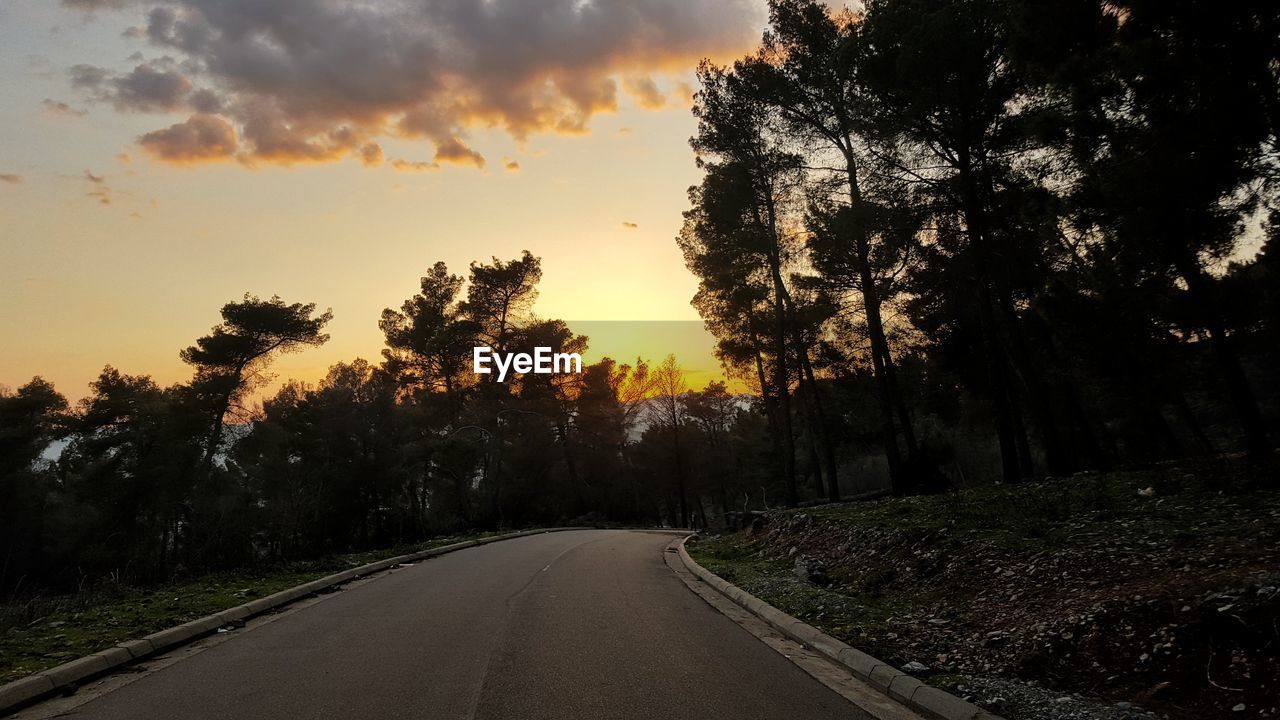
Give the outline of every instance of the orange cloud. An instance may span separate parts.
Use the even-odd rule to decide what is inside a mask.
[[[503,162],[505,170],[509,172],[520,172],[521,167],[518,161],[504,157]]]
[[[448,163],[462,165],[470,165],[482,169],[485,165],[485,160],[482,155],[455,138],[451,138],[437,145],[435,156],[435,163]]]
[[[681,81],[674,86],[673,95],[674,99],[683,107],[692,107],[695,96],[695,89],[689,82]]]
[[[360,150],[361,162],[364,166],[369,167],[377,166],[382,164],[384,160],[384,153],[380,145],[376,143],[371,142],[362,146]]]
[[[395,170],[407,172],[424,172],[438,170],[440,166],[436,162],[418,161],[409,161],[401,159],[395,159],[391,161],[391,165]]]
[[[268,3],[257,0],[75,0],[70,4],[87,9],[118,5],[146,8],[132,35],[165,53],[159,60],[137,59],[134,69],[121,73],[86,64],[72,70],[71,83],[91,100],[108,103],[121,112],[185,112],[219,120],[216,143],[192,143],[194,131],[216,129],[210,120],[181,124],[144,135],[164,158],[189,163],[223,160],[229,147],[247,164],[325,162],[353,156],[369,165],[376,156],[366,149],[380,137],[424,138],[436,147],[435,163],[484,167],[484,158],[462,140],[471,127],[497,127],[521,141],[536,133],[585,133],[593,115],[617,110],[619,87],[649,109],[669,104],[653,76],[688,71],[700,58],[734,56],[755,44],[762,21],[762,4],[754,0],[643,0],[585,3],[578,0],[467,0],[419,3],[308,2],[300,13],[295,3]],[[228,126],[236,132],[233,144],[222,131]]]
[[[154,157],[165,162],[176,164],[190,164],[231,159],[235,155],[238,145],[235,129],[227,120],[218,116],[197,114],[187,120],[164,129],[144,134],[138,138],[138,144]]]
[[[663,109],[667,104],[667,100],[651,77],[643,76],[639,77],[631,77],[624,79],[623,85],[628,94],[633,97],[642,108],[652,110]]]

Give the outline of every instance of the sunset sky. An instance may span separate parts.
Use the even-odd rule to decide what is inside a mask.
[[[419,276],[437,259],[462,275],[471,259],[514,258],[525,248],[544,259],[538,314],[570,320],[698,320],[689,302],[696,286],[673,241],[697,173],[687,141],[695,128],[689,109],[693,66],[704,55],[727,59],[752,47],[763,23],[764,5],[754,0],[423,0],[368,3],[345,0],[5,0],[0,9],[0,383],[14,388],[40,373],[74,399],[106,363],[168,383],[190,377],[176,353],[218,322],[217,308],[246,292],[333,307],[332,340],[325,348],[283,358],[274,369],[281,376],[315,381],[334,361],[380,357],[378,314],[414,293]],[[707,336],[699,358],[681,358],[703,374],[715,371]],[[592,349],[624,356],[634,349],[612,339]]]

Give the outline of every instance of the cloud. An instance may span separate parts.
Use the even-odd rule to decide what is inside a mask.
[[[695,89],[689,82],[681,81],[675,84],[672,95],[675,100],[683,107],[692,107],[695,99]]]
[[[455,138],[451,138],[438,144],[435,155],[435,163],[449,163],[461,165],[471,165],[481,169],[485,166],[485,160],[482,155]]]
[[[63,0],[64,5],[71,7],[90,11],[100,9],[117,9],[122,8],[129,3],[129,0]]]
[[[327,162],[349,156],[364,161],[363,148],[382,137],[429,141],[435,147],[435,162],[482,166],[484,158],[466,141],[469,129],[496,128],[521,141],[537,133],[584,133],[595,114],[617,110],[619,87],[650,109],[667,103],[653,78],[686,72],[703,56],[726,58],[752,47],[762,23],[762,4],[754,0],[428,0],[374,3],[363,0],[135,0],[137,35],[174,60],[142,62],[124,75],[93,66],[79,66],[72,74],[73,84],[124,112],[190,112],[220,116],[236,127],[241,157],[251,163]],[[122,4],[105,0],[64,0],[65,4],[92,9]]]
[[[628,94],[632,96],[643,109],[656,110],[666,107],[667,99],[659,89],[655,81],[651,77],[644,76],[640,77],[631,77],[624,79],[623,84]]]
[[[76,109],[65,102],[46,98],[41,102],[41,106],[44,113],[51,116],[78,117],[86,115],[88,111],[80,109]]]
[[[176,164],[191,164],[227,160],[235,156],[238,145],[235,129],[226,119],[213,115],[195,114],[185,121],[138,137],[138,144],[154,157],[165,162]]]
[[[519,162],[513,159],[503,157],[503,167],[508,172],[519,172],[521,169]]]
[[[423,172],[439,170],[439,163],[423,161],[410,161],[402,159],[393,159],[390,164],[395,170],[407,172]]]
[[[191,81],[179,71],[149,63],[141,63],[127,74],[117,75],[104,68],[85,64],[73,66],[70,71],[72,86],[88,93],[92,99],[111,103],[118,112],[171,112],[188,107],[188,99],[194,89]]]
[[[20,184],[24,182],[24,178],[22,175],[9,173],[0,173],[0,182],[8,184]]]
[[[626,229],[638,229],[638,224],[634,222],[624,221],[621,226]]]
[[[384,162],[384,152],[380,145],[376,143],[371,142],[364,145],[360,148],[361,161],[364,166],[369,167],[379,166]]]
[[[106,177],[93,174],[91,171],[86,169],[84,172],[84,178],[90,182],[90,189],[85,195],[94,198],[102,205],[108,205],[112,204],[113,191],[106,182]]]

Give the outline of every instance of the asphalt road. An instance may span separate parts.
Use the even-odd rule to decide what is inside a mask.
[[[60,715],[108,720],[269,718],[394,720],[663,718],[707,720],[869,718],[862,712],[723,616],[688,589],[665,564],[661,553],[672,536],[639,532],[587,530],[537,535],[464,550],[428,560],[342,591],[150,673]]]

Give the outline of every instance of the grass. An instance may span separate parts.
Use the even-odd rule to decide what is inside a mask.
[[[797,578],[786,562],[747,551],[750,546],[739,545],[722,538],[697,542],[688,546],[691,556],[702,566],[729,582],[834,636],[853,639],[865,638],[889,627],[896,614],[910,610],[912,603],[872,593],[828,590]]]
[[[34,597],[25,602],[0,605],[0,683],[5,683],[112,646],[253,600],[342,570],[387,558],[495,534],[482,533],[437,538],[418,544],[291,563],[273,563],[255,567],[205,574],[173,583],[147,587],[107,585],[69,595]]]
[[[789,613],[892,664],[916,659],[935,669],[938,684],[967,683],[974,677],[1033,680],[1055,688],[1160,708],[1173,717],[1207,718],[1211,709],[1266,697],[1274,688],[1260,678],[1275,677],[1275,608],[1267,604],[1280,576],[1280,495],[1262,471],[1237,459],[1216,458],[1013,485],[994,485],[945,494],[813,507],[767,514],[757,530],[705,537],[688,548],[695,559],[716,574]],[[832,584],[822,588],[795,575],[796,559],[823,568]],[[1209,664],[1218,683],[1248,689],[1229,699],[1204,679]],[[1226,604],[1243,618],[1226,633],[1219,608]],[[1005,710],[1009,718],[1034,718],[1037,711]]]
[[[1274,493],[1259,490],[1259,477],[1241,464],[1209,460],[1106,473],[1085,473],[1064,479],[1008,485],[992,485],[959,492],[857,504],[817,507],[808,511],[815,519],[867,529],[878,528],[965,538],[966,542],[977,540],[1012,549],[1052,550],[1075,545],[1084,526],[1121,526],[1144,536],[1175,536],[1191,522],[1202,518],[1200,500],[1216,503],[1222,500],[1248,505],[1255,501],[1274,502]]]

